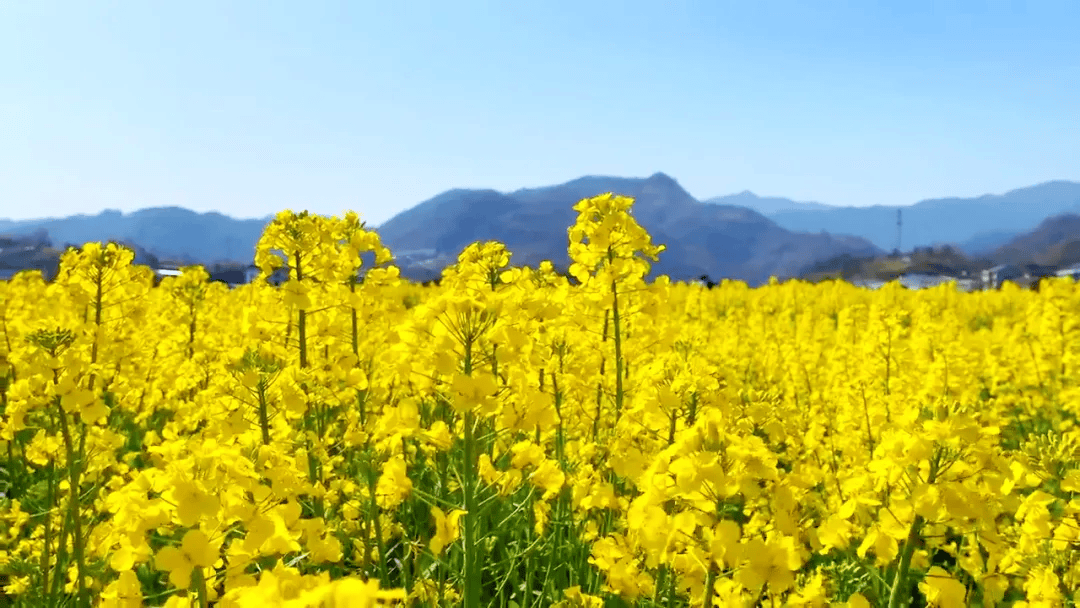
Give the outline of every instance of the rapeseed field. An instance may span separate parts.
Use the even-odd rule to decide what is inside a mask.
[[[1080,584],[1080,431],[1080,291],[1071,280],[1051,281],[1036,293],[1014,288],[963,295],[949,285],[923,291],[792,281],[756,288],[728,281],[714,288],[644,279],[662,249],[633,218],[631,199],[608,194],[577,203],[578,221],[567,230],[573,283],[546,264],[520,269],[499,242],[468,246],[436,287],[401,281],[389,252],[353,213],[337,219],[284,211],[266,228],[255,259],[266,275],[287,266],[290,279],[278,288],[262,280],[230,290],[196,267],[155,287],[150,269],[133,265],[131,250],[93,243],[66,252],[54,283],[26,273],[0,285],[0,566],[3,606],[207,607],[408,606],[594,607],[609,606],[1074,606]]]

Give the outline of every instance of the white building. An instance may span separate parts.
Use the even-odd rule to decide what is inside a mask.
[[[1058,270],[1055,274],[1059,277],[1070,277],[1076,280],[1080,280],[1080,265],[1078,265]]]

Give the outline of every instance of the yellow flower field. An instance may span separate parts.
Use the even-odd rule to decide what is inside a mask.
[[[1046,283],[1038,294],[1007,285],[1002,291],[962,294],[949,285],[923,291],[790,281],[754,289],[729,281],[714,289],[643,278],[662,250],[634,220],[629,199],[606,194],[577,203],[578,222],[568,230],[573,285],[549,266],[516,268],[501,243],[467,247],[436,288],[400,281],[389,253],[354,214],[337,219],[283,211],[265,231],[255,259],[265,273],[287,265],[290,279],[279,288],[261,281],[230,290],[195,267],[154,287],[150,269],[133,266],[131,251],[92,243],[65,254],[55,283],[25,273],[0,286],[0,583],[0,606],[467,606],[541,607],[604,606],[1066,606],[1080,597],[1080,434],[1080,289],[1069,279]]]

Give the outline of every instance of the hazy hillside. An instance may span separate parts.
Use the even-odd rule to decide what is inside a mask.
[[[986,233],[1016,233],[1031,230],[1049,216],[1080,210],[1080,182],[1054,181],[1015,190],[1002,195],[986,195],[975,198],[948,198],[927,200],[907,207],[879,206],[862,208],[838,207],[829,209],[780,211],[770,216],[780,225],[790,230],[815,232],[821,230],[864,237],[883,249],[890,250],[896,247],[897,229],[897,210],[902,209],[903,229],[902,246],[905,250],[917,246],[927,246],[944,243],[962,244]],[[988,240],[974,243],[981,247],[999,245],[1001,241]]]
[[[1060,267],[1080,264],[1080,215],[1072,214],[1064,214],[1048,218],[1039,224],[1033,231],[1020,235],[994,251],[990,258],[997,263],[1017,264],[1034,263],[1047,266]]]
[[[706,274],[713,278],[732,277],[759,284],[771,275],[794,276],[807,264],[843,253],[869,255],[878,251],[864,239],[816,234],[793,234],[759,213],[748,208],[698,202],[663,172],[647,178],[585,177],[560,185],[501,193],[489,190],[451,190],[399,214],[377,229],[386,245],[399,254],[427,250],[436,258],[449,258],[475,240],[500,240],[514,252],[514,264],[533,265],[546,258],[563,267],[568,264],[566,230],[577,218],[572,206],[580,199],[610,191],[635,198],[634,215],[651,234],[655,242],[669,246],[654,269],[654,274],[667,274],[676,279],[690,279]]]
[[[969,255],[978,257],[990,255],[994,250],[1010,241],[1018,236],[1019,232],[1015,230],[998,230],[996,231],[982,232],[960,243],[959,248],[964,252]]]
[[[566,267],[566,229],[576,219],[572,206],[580,199],[611,191],[636,198],[635,216],[667,250],[653,271],[684,279],[706,274],[714,278],[735,277],[757,284],[772,275],[793,276],[816,263],[841,255],[866,256],[891,251],[896,241],[896,207],[844,208],[743,192],[699,202],[664,173],[645,178],[587,176],[562,184],[503,193],[492,190],[450,190],[399,214],[377,229],[409,277],[432,279],[463,247],[476,240],[501,239],[514,253],[513,263],[533,265],[546,258]],[[935,199],[903,208],[903,249],[954,242],[968,255],[1003,261],[1035,261],[1048,264],[1080,262],[1069,243],[1080,234],[1065,212],[1080,212],[1080,183],[1057,181],[996,195],[967,199]],[[89,241],[114,239],[145,248],[145,253],[162,258],[207,264],[225,260],[250,261],[258,238],[269,219],[237,220],[218,213],[198,213],[177,207],[146,209],[127,214],[113,211],[54,219],[20,221],[0,220],[0,234],[32,235],[44,230],[55,247]]]
[[[0,221],[0,233],[27,234],[44,229],[55,246],[113,239],[140,245],[159,258],[171,258],[209,264],[221,260],[252,261],[257,241],[270,218],[263,220],[238,220],[216,212],[200,213],[177,207],[145,209],[126,214],[113,210],[108,210],[92,216],[78,215],[65,218],[19,221]]]
[[[767,216],[771,216],[783,211],[828,210],[836,207],[815,202],[799,202],[780,197],[760,197],[749,191],[744,191],[740,193],[711,198],[703,201],[710,204],[737,206],[749,208]]]

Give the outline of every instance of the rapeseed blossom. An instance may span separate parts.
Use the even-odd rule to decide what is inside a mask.
[[[268,226],[255,252],[261,280],[229,290],[195,266],[158,284],[122,245],[92,243],[65,252],[56,282],[25,272],[0,287],[0,585],[22,605],[126,606],[469,606],[729,605],[856,606],[1064,605],[1079,599],[1080,435],[1080,290],[1071,279],[1047,281],[1038,293],[1015,289],[961,295],[950,285],[912,292],[891,284],[872,292],[840,282],[773,281],[757,290],[731,280],[710,289],[649,276],[663,249],[634,218],[632,199],[609,193],[579,201],[568,233],[568,277],[549,262],[519,268],[506,245],[488,241],[467,246],[434,286],[403,282],[392,255],[354,213],[337,218],[285,211]]]

